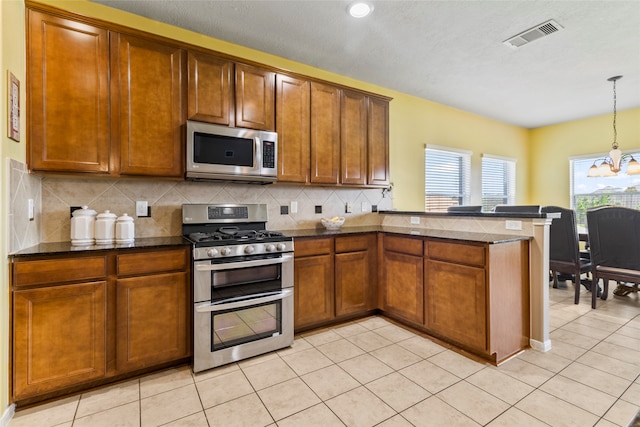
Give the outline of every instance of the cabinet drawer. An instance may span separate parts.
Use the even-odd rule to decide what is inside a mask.
[[[455,243],[432,241],[427,241],[425,244],[425,253],[430,259],[434,259],[469,265],[484,267],[485,263],[485,250],[484,246],[476,246],[472,245]]]
[[[372,234],[363,234],[361,235],[347,236],[335,238],[335,252],[340,253],[360,251],[367,250],[373,245],[371,238],[372,238]]]
[[[106,256],[100,256],[98,257],[80,257],[31,261],[22,262],[18,261],[13,264],[13,273],[12,271],[13,286],[28,286],[59,283],[63,283],[85,281],[102,278],[106,277]]]
[[[153,252],[144,252],[129,254],[123,254],[117,255],[117,274],[120,276],[171,271],[181,271],[187,269],[187,262],[186,249],[180,248],[181,249]]]
[[[394,236],[390,235],[384,235],[384,248],[386,251],[390,251],[413,255],[419,256],[423,256],[423,244],[421,239],[415,239],[403,237]]]
[[[333,238],[310,238],[301,240],[295,239],[294,242],[294,253],[295,257],[309,256],[313,255],[332,254]]]

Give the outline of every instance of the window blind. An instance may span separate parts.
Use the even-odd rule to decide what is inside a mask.
[[[425,150],[425,211],[445,211],[450,206],[468,204],[470,193],[470,152],[452,149],[444,149],[427,146]]]
[[[484,211],[491,211],[496,205],[503,204],[515,204],[516,174],[516,161],[512,159],[501,158],[496,156],[483,155],[482,160],[482,203]]]

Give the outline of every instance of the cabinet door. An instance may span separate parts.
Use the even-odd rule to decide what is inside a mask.
[[[436,333],[462,344],[481,351],[486,351],[487,347],[486,330],[486,306],[485,269],[429,259],[425,261],[427,318],[426,327]]]
[[[390,251],[386,250],[384,256],[382,269],[383,273],[382,281],[383,293],[383,309],[388,312],[396,315],[414,323],[423,324],[424,307],[423,302],[423,257]]]
[[[341,184],[349,184],[364,185],[366,181],[367,165],[367,104],[368,98],[364,94],[343,90],[341,100]]]
[[[294,264],[295,284],[294,299],[295,303],[294,314],[295,319],[294,324],[296,329],[333,319],[334,315],[334,294],[333,271],[333,255],[326,254],[313,256],[296,258]]]
[[[225,59],[199,52],[188,52],[188,119],[224,125],[233,125],[232,104],[232,77],[233,63]]]
[[[114,129],[120,129],[113,143],[117,160],[119,151],[119,166],[121,174],[172,177],[182,177],[184,173],[182,125],[184,124],[185,110],[183,97],[186,92],[183,86],[185,71],[185,53],[178,47],[125,34],[114,34],[115,40],[112,44],[112,91],[112,117]]]
[[[237,127],[241,127],[271,131],[275,130],[274,112],[275,106],[275,73],[253,66],[242,64],[236,64],[235,69],[235,121]]]
[[[368,167],[368,184],[387,187],[390,183],[389,174],[389,101],[373,97],[370,97],[368,108]]]
[[[369,251],[357,251],[359,252],[344,253],[335,255],[335,281],[336,303],[336,316],[358,313],[362,313],[372,309],[372,278]]]
[[[278,134],[278,181],[304,183],[309,182],[310,154],[310,85],[308,81],[294,78],[289,76],[278,74],[276,80],[276,130]]]
[[[146,367],[188,356],[187,296],[189,291],[187,273],[170,273],[127,278],[117,280],[116,289],[117,320],[116,325],[117,346],[116,353],[118,373]]]
[[[106,370],[106,281],[55,286],[37,289],[14,291],[13,296],[13,398],[18,400],[104,377]]]
[[[104,173],[109,173],[109,89],[108,82],[109,72],[108,63],[109,53],[108,32],[103,29],[34,11],[27,9],[27,115],[28,137],[26,141],[29,168],[33,170]]]
[[[340,159],[340,90],[333,86],[312,82],[311,87],[311,174],[310,181],[314,183],[335,184],[339,183]]]

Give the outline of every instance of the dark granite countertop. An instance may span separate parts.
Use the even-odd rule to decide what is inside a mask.
[[[343,227],[338,230],[327,230],[323,228],[309,229],[283,230],[278,230],[288,236],[295,238],[313,237],[321,237],[347,235],[376,232],[380,232],[404,235],[470,242],[476,242],[494,244],[515,241],[526,240],[530,240],[530,237],[524,236],[487,233],[480,233],[451,230],[444,230],[402,227],[378,226],[362,226],[358,227]]]
[[[400,211],[379,211],[379,214],[386,215],[420,216],[447,217],[468,217],[491,218],[545,218],[549,215],[545,213],[512,213],[474,212],[442,212]]]
[[[135,239],[134,242],[125,244],[100,245],[84,246],[73,246],[70,241],[64,242],[57,242],[41,243],[28,248],[23,249],[13,254],[9,254],[9,258],[18,257],[38,256],[49,255],[58,255],[91,251],[110,250],[126,250],[146,248],[159,248],[169,246],[189,246],[190,242],[181,236],[172,236],[168,237],[162,237],[140,238]]]

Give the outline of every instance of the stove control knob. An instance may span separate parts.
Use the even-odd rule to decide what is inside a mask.
[[[279,243],[276,245],[276,249],[279,251],[284,251],[286,249],[286,245],[283,243]]]
[[[209,248],[206,252],[208,257],[212,258],[218,255],[218,250],[214,248],[210,249]]]
[[[265,248],[266,252],[272,252],[276,250],[276,246],[272,244],[267,244]]]
[[[221,255],[224,256],[229,256],[231,253],[231,249],[225,247],[220,250]]]
[[[254,246],[250,245],[249,245],[244,248],[244,253],[247,254],[252,254],[256,251],[255,250]]]

